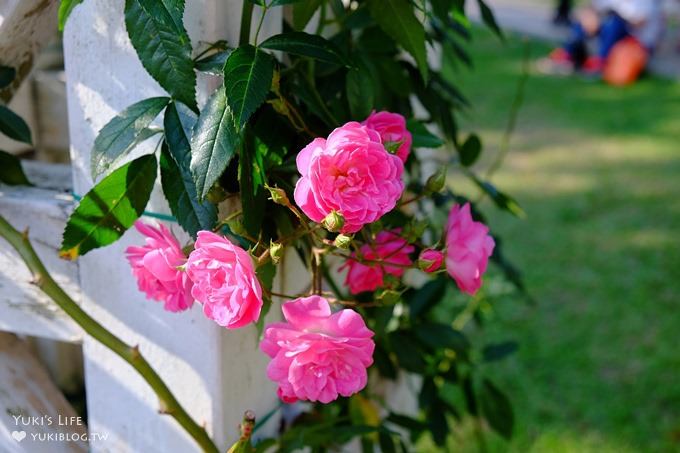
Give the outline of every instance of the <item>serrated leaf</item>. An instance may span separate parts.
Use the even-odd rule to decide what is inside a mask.
[[[480,138],[475,134],[470,134],[468,137],[459,149],[459,153],[460,159],[462,165],[467,167],[473,165],[477,160],[481,153],[482,148],[482,144]]]
[[[282,51],[287,53],[311,58],[328,63],[340,65],[347,65],[346,59],[336,45],[321,36],[310,34],[303,32],[288,32],[272,36],[260,44],[260,47],[271,50],[275,50]]]
[[[201,112],[193,131],[191,141],[191,150],[192,155],[190,167],[193,178],[196,184],[198,198],[201,202],[206,196],[214,183],[218,180],[236,153],[240,140],[230,108],[227,104],[226,89],[222,84],[213,94]]]
[[[198,71],[214,75],[218,75],[222,76],[224,73],[224,67],[228,58],[234,50],[232,49],[228,49],[226,50],[220,51],[196,61],[195,66]]]
[[[368,0],[367,2],[369,11],[374,20],[381,28],[404,48],[404,49],[414,57],[422,77],[425,82],[427,82],[429,69],[427,59],[425,43],[425,32],[423,24],[414,16],[412,3],[408,0]]]
[[[15,156],[7,152],[0,150],[0,182],[9,185],[31,185],[23,170],[19,159]]]
[[[217,220],[217,209],[215,205],[207,201],[199,202],[195,184],[190,169],[191,156],[190,139],[191,131],[197,119],[195,114],[187,107],[182,104],[173,103],[166,109],[165,120],[166,139],[161,154],[161,180],[163,191],[168,201],[173,214],[182,228],[195,238],[198,231],[203,230],[212,230]]]
[[[320,7],[324,0],[309,0],[302,2],[298,2],[293,5],[293,28],[296,30],[303,30],[311,19],[318,8]]]
[[[16,70],[12,67],[0,65],[0,89],[3,89],[10,85],[16,76]]]
[[[142,214],[150,196],[157,175],[157,162],[154,155],[144,155],[116,170],[93,187],[82,199],[68,220],[59,254],[63,258],[72,260],[96,248],[111,244],[120,238]]]
[[[108,122],[100,131],[95,140],[91,155],[91,171],[93,179],[106,172],[123,158],[141,142],[160,132],[160,129],[149,127],[154,120],[170,101],[169,97],[156,97],[146,99],[131,105]]]
[[[443,145],[444,141],[429,131],[425,125],[421,122],[410,118],[407,122],[407,128],[411,133],[413,140],[412,146],[415,148],[437,148]]]
[[[373,79],[368,69],[362,66],[349,69],[346,79],[346,92],[352,118],[366,118],[371,112],[375,104],[375,90],[373,84]]]
[[[491,427],[505,438],[509,440],[512,436],[514,425],[514,416],[511,403],[505,394],[499,389],[488,379],[484,379],[479,397],[482,411],[486,419]]]
[[[234,120],[238,128],[241,128],[264,101],[271,87],[274,67],[274,60],[270,55],[263,51],[250,45],[246,45],[235,49],[227,59],[224,69],[224,85],[226,89],[227,102],[233,114]]]
[[[28,126],[23,119],[7,107],[0,105],[0,132],[12,139],[23,142],[28,144],[32,144],[31,132]]]
[[[78,5],[84,1],[82,0],[61,0],[58,12],[58,21],[59,31],[64,31],[65,24],[73,9]]]
[[[163,88],[175,98],[193,109],[197,109],[195,97],[196,77],[191,56],[192,50],[190,39],[183,25],[184,0],[125,0],[125,22],[129,37],[145,69]]]

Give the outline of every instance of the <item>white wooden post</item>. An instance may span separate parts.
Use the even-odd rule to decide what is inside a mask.
[[[198,422],[204,424],[221,449],[237,438],[237,426],[245,410],[251,409],[261,417],[278,405],[274,387],[265,376],[266,358],[256,348],[256,332],[254,326],[235,331],[227,331],[204,317],[198,305],[189,313],[174,314],[163,311],[161,304],[146,300],[137,289],[124,255],[125,247],[143,241],[137,233],[129,231],[119,243],[90,253],[79,259],[83,309],[129,343],[140,345],[141,351],[173,390],[181,403]],[[144,98],[163,95],[163,91],[143,68],[127,37],[123,17],[124,0],[87,0],[74,9],[65,30],[64,41],[72,161],[75,193],[83,194],[94,185],[89,172],[90,153],[96,133],[112,117],[129,105]],[[157,414],[158,402],[151,390],[128,365],[88,337],[84,339],[85,370],[90,433],[108,434],[108,440],[90,443],[92,452],[193,452],[199,449],[172,418]],[[185,24],[194,44],[226,38],[232,46],[237,44],[242,0],[186,0]],[[156,212],[170,212],[157,189],[147,209]],[[264,30],[270,33],[280,28],[280,12],[271,11]],[[215,80],[199,80],[199,102],[207,97],[208,86],[215,86]],[[148,153],[156,143],[143,144],[143,150]],[[178,234],[178,225],[168,225]]]

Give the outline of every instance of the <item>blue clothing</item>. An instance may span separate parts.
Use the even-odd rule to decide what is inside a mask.
[[[609,54],[614,45],[625,37],[629,35],[629,25],[625,20],[615,13],[611,12],[605,16],[597,33],[598,43],[598,56],[604,60]],[[565,44],[564,48],[570,55],[577,66],[581,66],[588,56],[587,45],[588,36],[582,26],[578,23],[573,23],[571,31],[571,36]]]

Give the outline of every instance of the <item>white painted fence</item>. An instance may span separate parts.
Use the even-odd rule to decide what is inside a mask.
[[[190,313],[174,314],[165,312],[160,304],[148,301],[139,293],[123,253],[126,246],[143,241],[137,233],[129,232],[116,244],[90,253],[75,263],[58,260],[57,253],[64,225],[73,204],[66,189],[82,195],[92,187],[89,168],[89,155],[97,132],[114,115],[138,100],[164,93],[142,67],[127,37],[123,20],[124,0],[88,0],[74,9],[65,30],[64,37],[73,185],[56,183],[53,176],[46,178],[53,189],[0,187],[0,212],[17,228],[31,227],[31,237],[39,255],[66,290],[89,314],[130,344],[139,344],[142,353],[165,380],[180,402],[224,450],[237,436],[237,426],[245,410],[250,409],[262,416],[278,405],[274,386],[265,376],[266,357],[256,349],[256,332],[254,326],[234,331],[225,330],[203,316],[198,305]],[[149,387],[126,363],[84,334],[29,282],[30,274],[7,244],[0,241],[0,330],[77,343],[82,342],[84,354],[89,433],[107,437],[90,441],[91,452],[193,452],[199,449],[172,418],[158,414],[158,401]],[[224,39],[237,42],[242,0],[187,0],[185,24],[194,43]],[[0,451],[32,452],[39,450],[26,439],[19,442],[11,436],[13,428],[5,419],[0,419]],[[270,34],[281,28],[280,11],[269,11],[263,30]],[[159,212],[170,212],[157,189],[147,209]],[[217,81],[206,78],[199,80],[199,101],[205,99]],[[54,14],[54,0],[29,0],[48,9]],[[73,451],[66,444],[52,443],[50,451]],[[300,290],[277,282],[279,292],[294,292]],[[288,281],[305,282],[287,270]],[[272,431],[277,423],[274,418],[262,432]],[[39,416],[39,409],[26,406],[27,411]],[[46,171],[51,175],[59,174],[59,166]],[[156,143],[146,143],[140,151],[148,150]],[[40,166],[30,173],[35,179]],[[178,225],[168,225],[178,234]]]

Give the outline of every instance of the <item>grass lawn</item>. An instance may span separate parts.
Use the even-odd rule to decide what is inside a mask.
[[[490,451],[583,452],[621,452],[680,451],[680,176],[680,83],[649,77],[628,88],[616,88],[577,78],[554,78],[531,73],[507,162],[493,180],[498,187],[516,197],[528,215],[523,221],[494,209],[488,202],[483,205],[493,229],[505,239],[506,252],[524,272],[526,283],[538,302],[534,307],[512,298],[497,299],[484,335],[488,339],[517,339],[521,349],[510,358],[487,367],[486,372],[507,391],[514,403],[516,419],[515,437],[510,445],[489,434]],[[472,48],[475,71],[459,70],[455,78],[473,104],[462,128],[479,132],[485,144],[486,164],[497,151],[521,69],[524,41],[511,36],[505,46],[486,31],[476,31]],[[464,425],[458,428],[449,448],[454,451],[478,451],[470,429]],[[530,42],[533,59],[550,50],[545,44]]]

